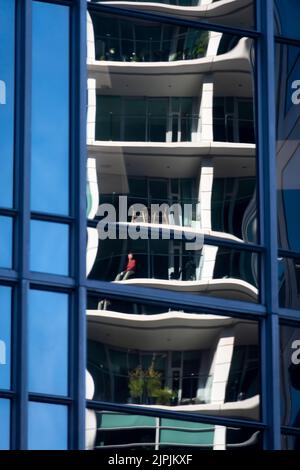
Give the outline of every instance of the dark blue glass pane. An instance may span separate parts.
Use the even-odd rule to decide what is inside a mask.
[[[29,390],[33,392],[60,395],[68,395],[68,296],[64,294],[51,292],[32,290],[29,296],[29,317],[28,321],[29,335],[28,347],[29,357]]]
[[[29,402],[28,419],[28,446],[29,450],[66,450],[68,446],[68,429],[67,425],[68,419],[68,412],[66,406],[41,403]]]
[[[2,286],[0,286],[0,389],[10,389],[11,361],[11,288]],[[0,434],[1,437],[1,431]]]
[[[300,11],[300,4],[299,0],[274,0],[275,8],[275,33],[283,36],[296,39],[300,39],[299,19]]]
[[[32,113],[32,179],[31,196],[32,210],[66,215],[69,211],[69,52],[69,8],[57,5],[52,5],[44,3],[33,2],[33,26]]]
[[[300,136],[300,47],[278,43],[276,50],[276,72],[277,86],[276,93],[277,117],[276,121],[277,127],[277,166],[278,176],[277,180],[278,198],[279,236],[279,244],[281,248],[300,253],[300,232],[298,219],[298,215],[300,200],[300,184],[299,180],[300,160],[300,152],[299,148]],[[290,276],[290,286],[295,285],[292,281]]]
[[[8,217],[0,216],[0,266],[6,268],[12,268],[12,244],[13,228],[12,219]]]
[[[0,450],[8,450],[10,447],[10,404],[9,400],[4,399],[0,399]]]
[[[11,207],[13,203],[13,164],[14,142],[14,49],[15,45],[14,40],[15,30],[14,26],[15,16],[15,4],[14,0],[0,0],[0,189],[0,206]]]
[[[69,226],[56,223],[33,220],[31,223],[31,239],[30,262],[31,270],[35,271],[61,275],[68,275],[69,271]]]

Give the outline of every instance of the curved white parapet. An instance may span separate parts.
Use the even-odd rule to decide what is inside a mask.
[[[96,158],[88,158],[87,161],[87,218],[92,221],[95,217],[98,209],[99,203],[99,195],[98,182],[96,166]]]
[[[181,292],[195,293],[202,294],[206,294],[218,297],[250,302],[258,302],[258,289],[249,283],[242,280],[230,278],[226,279],[214,279],[202,281],[184,281],[174,280],[152,279],[143,278],[145,279],[136,278],[123,281],[112,281],[123,284],[155,288]]]
[[[148,233],[149,230],[154,233],[161,231],[166,234],[171,233],[177,240],[180,237],[186,237],[188,241],[198,236],[199,239],[207,236],[222,240],[229,240],[238,243],[244,244],[243,240],[231,234],[224,232],[219,232],[204,228],[197,228],[197,221],[192,221],[196,227],[182,226],[170,224],[164,224],[140,222],[119,222],[115,225],[120,226],[138,228],[141,233],[143,233],[143,228],[145,233]],[[150,212],[148,216],[151,216]],[[177,234],[178,238],[176,238]]]
[[[94,449],[97,431],[97,417],[95,411],[87,409],[86,412],[86,450],[92,450]],[[94,381],[90,373],[86,370],[86,399],[91,400],[93,399],[95,390]]]
[[[239,344],[257,344],[257,328],[254,322],[230,317],[201,314],[191,314],[178,311],[173,311],[157,314],[129,314],[106,310],[87,310],[88,339],[109,344],[118,347],[148,351],[175,350],[179,351],[186,350],[198,350],[200,345],[202,349],[210,349],[222,332],[229,328],[235,328],[235,336],[239,337]]]
[[[147,154],[147,150],[150,154],[152,150],[156,150],[162,155],[170,153],[174,155],[181,154],[205,156],[236,156],[255,157],[256,145],[251,143],[219,142],[204,140],[200,142],[153,142],[131,141],[96,141],[92,144],[88,145],[88,149],[94,152],[100,153],[108,149],[112,149],[116,148],[120,152],[122,148],[126,151],[130,152],[143,153]]]
[[[89,275],[94,265],[96,258],[98,250],[99,242],[99,237],[98,232],[96,228],[88,227],[87,230],[87,256],[86,260],[87,268],[87,276]]]
[[[260,416],[260,395],[256,395],[248,399],[235,402],[231,402],[216,404],[206,404],[184,405],[174,406],[152,405],[134,405],[137,406],[141,406],[147,408],[151,407],[151,408],[163,410],[169,410],[181,412],[195,413],[208,414],[212,414],[216,416],[232,418],[246,418],[255,420],[259,420]]]

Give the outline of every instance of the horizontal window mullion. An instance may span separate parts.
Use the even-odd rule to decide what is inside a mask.
[[[73,404],[73,401],[71,397],[67,397],[54,395],[48,395],[36,393],[29,393],[28,398],[29,396],[29,401],[41,403],[57,404],[66,405],[68,406]]]
[[[0,389],[0,399],[13,399],[17,397],[16,392],[15,392],[12,390],[4,390]]]
[[[75,218],[70,216],[65,216],[53,214],[44,213],[36,212],[31,212],[31,220],[38,220],[45,221],[54,222],[62,224],[66,224],[70,225],[75,222]]]
[[[7,208],[0,208],[0,215],[3,216],[16,217],[18,213],[19,212],[15,209]]]
[[[280,429],[282,429],[282,433],[286,435],[300,435],[300,428],[297,428],[288,426],[284,426]]]
[[[48,274],[40,273],[30,273],[27,280],[30,282],[30,287],[35,289],[52,290],[52,289],[57,290],[66,291],[75,290],[76,286],[75,280],[69,277],[66,277]]]
[[[19,277],[17,271],[9,269],[4,268],[0,268],[0,283],[3,284],[7,284],[9,285],[14,284],[18,281]]]
[[[275,42],[283,44],[290,45],[298,47],[300,47],[300,40],[298,39],[293,39],[288,37],[275,35]]]
[[[278,251],[279,257],[282,257],[292,259],[300,259],[300,253],[292,251],[279,249]]]

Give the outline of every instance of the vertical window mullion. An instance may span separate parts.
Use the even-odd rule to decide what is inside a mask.
[[[262,392],[263,418],[268,427],[266,434],[265,444],[266,448],[276,450],[281,448],[280,427],[280,406],[279,341],[278,300],[277,235],[277,194],[275,182],[276,178],[276,160],[275,95],[275,68],[274,35],[273,0],[257,0],[257,14],[258,28],[262,33],[257,46],[257,111],[259,135],[258,144],[259,165],[260,201],[261,241],[265,248],[262,266],[262,301],[266,304],[268,315],[264,322],[262,334]]]
[[[72,147],[72,161],[75,162],[73,175],[74,181],[72,198],[75,202],[75,214],[77,223],[73,226],[75,245],[73,255],[76,261],[74,267],[75,283],[76,287],[75,302],[70,303],[75,307],[71,313],[71,322],[73,330],[72,345],[73,350],[70,360],[73,378],[70,388],[73,400],[72,413],[73,427],[69,430],[72,435],[72,449],[85,449],[85,385],[86,363],[86,255],[85,249],[86,245],[86,184],[87,178],[86,169],[87,161],[86,116],[87,59],[86,54],[87,20],[87,0],[77,0],[71,10],[72,14],[72,65],[71,82],[72,92],[71,96],[73,120],[71,129]]]
[[[31,135],[32,48],[32,0],[18,0],[16,4],[17,8],[16,35],[16,78],[16,120],[15,128],[16,174],[16,180],[18,184],[18,193],[17,206],[19,212],[17,225],[18,255],[18,266],[19,276],[21,280],[18,289],[17,303],[14,310],[17,314],[14,326],[14,335],[13,365],[15,372],[15,383],[17,399],[12,409],[12,424],[13,448],[22,450],[27,448],[27,413],[28,397],[27,378],[28,374],[27,341],[28,294],[29,286],[29,255],[30,219],[30,197]]]

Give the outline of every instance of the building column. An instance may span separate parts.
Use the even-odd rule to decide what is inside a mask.
[[[197,212],[197,219],[196,228],[200,228],[207,235],[211,230],[211,204],[213,183],[214,169],[211,159],[206,159],[202,161],[199,179]],[[198,265],[196,271],[198,281],[199,280],[209,280],[213,279],[213,276],[218,247],[208,245],[204,245],[201,252],[201,256],[199,258]]]

